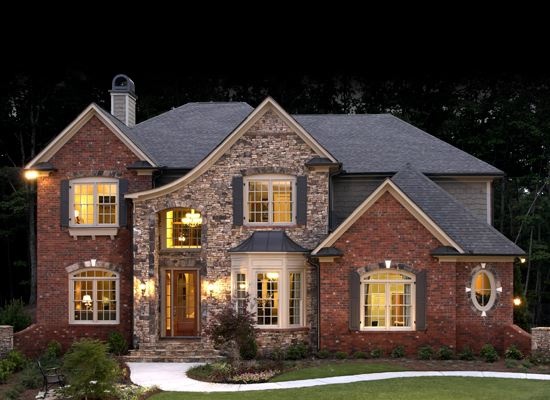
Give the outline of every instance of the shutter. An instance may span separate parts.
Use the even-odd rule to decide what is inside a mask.
[[[69,193],[70,191],[69,180],[61,180],[60,185],[60,223],[61,227],[69,227]]]
[[[296,210],[296,223],[299,225],[306,225],[307,221],[307,176],[298,176],[297,180],[296,203],[297,201]]]
[[[126,202],[124,196],[128,191],[128,180],[124,179],[119,179],[119,208],[118,221],[119,221],[118,225],[122,227],[127,225],[127,211]]]
[[[349,309],[350,313],[349,318],[349,326],[350,330],[360,330],[360,275],[356,271],[352,271],[349,276],[349,289],[350,287]]]
[[[232,180],[233,194],[233,223],[235,226],[239,226],[243,225],[243,176],[234,176]]]
[[[416,330],[426,330],[426,271],[422,271],[416,274]]]

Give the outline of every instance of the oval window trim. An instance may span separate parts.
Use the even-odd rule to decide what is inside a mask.
[[[496,288],[494,275],[490,272],[483,269],[474,274],[471,284],[471,298],[475,308],[481,311],[486,311],[490,310],[493,306],[495,302],[496,298]],[[483,284],[487,284],[485,283],[489,283],[489,289],[484,289],[489,291],[489,298],[483,306],[478,299],[478,286],[481,286],[481,289],[483,289]],[[484,282],[477,282],[481,275],[485,275],[488,279]]]

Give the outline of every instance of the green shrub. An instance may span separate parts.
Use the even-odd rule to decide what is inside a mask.
[[[397,346],[392,350],[391,355],[392,358],[401,358],[405,356],[405,351],[403,346],[402,345],[398,345],[400,346]]]
[[[286,359],[292,360],[296,360],[303,359],[307,356],[308,352],[308,350],[305,344],[301,342],[297,343],[295,343],[290,346],[289,347],[286,351]]]
[[[55,340],[51,340],[48,344],[43,354],[41,355],[40,360],[44,365],[46,367],[56,366],[57,368],[61,362],[59,360],[62,354],[62,347],[60,343]]]
[[[506,358],[505,360],[505,364],[506,368],[516,368],[518,365],[518,361],[514,359]]]
[[[128,344],[125,338],[120,332],[114,331],[109,334],[108,339],[108,346],[109,352],[118,356],[127,354],[128,350]]]
[[[28,361],[28,360],[22,353],[17,350],[12,350],[7,354],[6,359],[10,361],[14,364],[15,368],[15,372],[21,370],[27,365]]]
[[[383,353],[382,349],[378,348],[374,348],[376,349],[371,350],[370,355],[371,358],[378,358],[382,357]]]
[[[499,358],[498,354],[495,349],[491,344],[485,344],[482,348],[480,352],[480,356],[487,362],[491,363],[497,361]]]
[[[330,351],[326,349],[321,349],[323,350],[319,350],[316,355],[318,359],[325,359],[330,357],[331,356],[331,352]]]
[[[79,398],[87,398],[102,399],[108,397],[114,390],[114,384],[121,375],[121,371],[117,363],[108,353],[108,348],[106,344],[97,340],[87,339],[83,339],[73,343],[69,350],[65,355],[62,368],[67,376],[69,384],[63,390],[63,394],[68,397]]]
[[[344,359],[348,358],[348,353],[342,351],[338,351],[334,353],[334,357],[338,359]]]
[[[27,359],[17,350],[11,350],[4,359],[0,359],[0,383],[5,383],[8,377],[12,374],[24,368],[27,363]]]
[[[428,360],[432,359],[434,355],[434,351],[432,347],[428,345],[421,347],[418,350],[418,358],[422,360]]]
[[[15,371],[15,364],[12,362],[6,359],[2,359],[1,361],[0,359],[0,383],[4,383],[6,382],[8,377]]]
[[[535,351],[530,354],[529,359],[530,362],[535,365],[549,365],[550,363],[550,355],[546,354],[545,352],[539,351]]]
[[[506,349],[504,355],[506,359],[510,359],[519,360],[523,359],[524,357],[523,353],[514,345],[512,345]]]
[[[0,308],[0,325],[10,325],[14,327],[14,332],[18,332],[26,328],[32,323],[32,319],[29,313],[25,310],[23,301],[20,299],[12,299],[10,303],[4,305],[4,307]]]
[[[458,358],[461,360],[463,360],[470,361],[475,359],[473,351],[469,346],[465,346],[462,351],[458,354]]]
[[[20,384],[26,389],[36,389],[40,388],[43,382],[43,378],[39,369],[38,368],[37,364],[33,362],[29,362],[23,370],[22,370],[20,378]]]
[[[449,360],[453,359],[454,355],[454,353],[452,349],[447,346],[441,346],[438,351],[438,358],[441,360]]]
[[[249,336],[243,339],[238,342],[239,346],[239,353],[241,358],[245,360],[251,360],[255,358],[257,354],[257,345],[256,340],[254,336]]]
[[[281,361],[285,359],[286,355],[284,350],[280,348],[274,348],[273,350],[269,352],[269,358],[274,361]]]
[[[367,357],[367,353],[362,351],[357,351],[353,353],[352,358],[357,359],[366,359]]]

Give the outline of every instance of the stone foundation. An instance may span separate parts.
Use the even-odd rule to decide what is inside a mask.
[[[550,327],[539,327],[531,329],[532,341],[532,351],[534,352],[541,353],[545,355],[550,356]]]
[[[8,353],[13,349],[13,327],[8,325],[0,325],[0,358],[4,357]]]
[[[274,351],[286,349],[292,345],[302,343],[308,348],[316,344],[310,343],[309,336],[309,328],[295,328],[297,329],[271,330],[256,330],[256,336],[258,347],[258,353],[262,356],[267,356]]]

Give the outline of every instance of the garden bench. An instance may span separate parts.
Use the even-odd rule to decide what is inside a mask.
[[[40,371],[43,377],[43,386],[42,390],[44,391],[44,397],[46,397],[48,390],[56,385],[60,387],[65,386],[65,376],[59,371],[59,367],[44,368],[39,360],[37,362]]]

